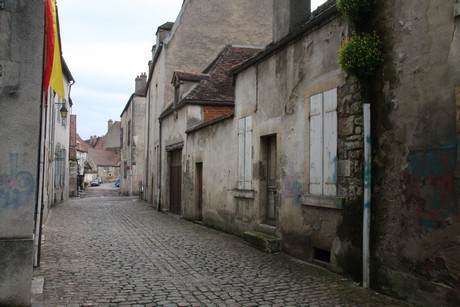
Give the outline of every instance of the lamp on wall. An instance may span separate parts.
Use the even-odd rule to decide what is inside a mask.
[[[55,103],[56,105],[61,106],[60,111],[59,111],[62,118],[65,119],[67,118],[68,112],[67,107],[66,109],[65,103]]]

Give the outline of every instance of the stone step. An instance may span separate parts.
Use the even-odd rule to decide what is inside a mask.
[[[253,231],[248,231],[243,234],[243,238],[247,243],[264,252],[270,254],[279,252],[281,249],[281,242],[280,238],[259,232]]]
[[[277,228],[274,226],[266,224],[255,224],[253,231],[263,233],[270,236],[277,237]]]

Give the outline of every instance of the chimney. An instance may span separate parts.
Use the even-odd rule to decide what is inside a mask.
[[[108,124],[108,132],[110,129],[113,124],[113,120],[109,119]]]
[[[147,76],[145,72],[144,72],[140,74],[142,75],[136,77],[135,82],[135,92],[136,92],[146,87]]]
[[[311,0],[274,0],[273,5],[273,42],[276,43],[296,29],[310,18],[311,4]]]

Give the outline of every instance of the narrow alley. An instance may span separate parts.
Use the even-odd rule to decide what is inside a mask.
[[[53,208],[44,229],[44,243],[42,249],[41,266],[34,270],[33,306],[122,306],[126,305],[149,306],[354,306],[407,306],[400,302],[359,287],[353,282],[319,267],[296,260],[281,253],[273,255],[265,254],[245,244],[240,238],[230,235],[156,211],[145,202],[133,197],[110,196],[101,188],[100,196],[95,192],[97,188],[90,188],[91,193],[82,198],[72,199]]]

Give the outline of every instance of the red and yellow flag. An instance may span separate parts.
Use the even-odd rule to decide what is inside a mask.
[[[56,4],[56,0],[46,0],[45,5],[45,52],[44,85],[44,91],[47,92],[49,86],[62,98],[65,99],[65,95],[62,70],[61,57],[60,45],[58,27],[58,22]]]

